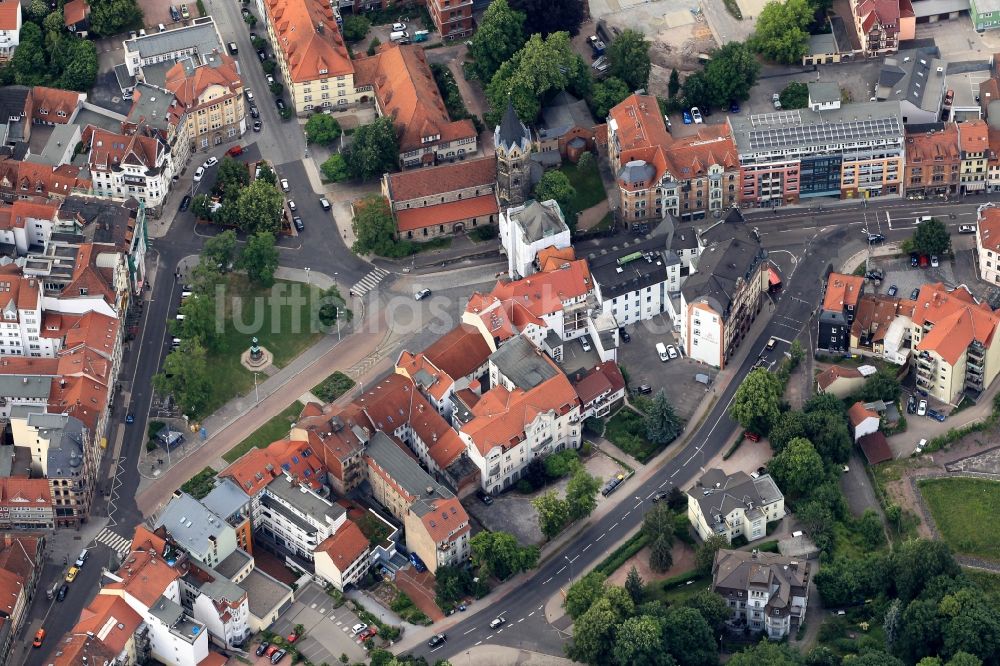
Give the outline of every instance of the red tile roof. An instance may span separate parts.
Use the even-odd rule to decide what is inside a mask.
[[[24,508],[39,508],[52,507],[52,498],[48,480],[43,478],[36,479],[12,477],[0,477],[0,506]]]
[[[68,124],[77,108],[81,103],[81,94],[77,92],[41,86],[34,86],[31,91],[31,97],[33,101],[33,120],[45,123],[62,124]],[[65,10],[70,7],[67,3]]]
[[[74,633],[90,633],[105,644],[115,655],[120,654],[143,620],[141,616],[133,610],[123,598],[113,595],[98,594],[81,613],[80,619],[73,629]]]
[[[858,442],[869,464],[873,465],[893,459],[893,454],[885,436],[880,430],[862,437],[858,441]]]
[[[210,55],[219,61],[212,65],[201,65],[195,68],[189,77],[184,63],[178,62],[166,72],[165,87],[173,93],[181,107],[186,110],[195,109],[202,105],[200,98],[211,86],[219,86],[226,90],[229,95],[239,95],[243,85],[236,62],[233,58],[226,54],[217,51]],[[213,95],[206,103],[211,105],[218,104],[223,96]]]
[[[354,74],[354,68],[329,3],[322,0],[266,0],[265,5],[273,25],[278,47],[284,54],[292,82],[301,83],[314,80]]]
[[[385,175],[389,197],[395,203],[439,195],[443,193],[478,187],[492,187],[496,181],[496,160],[493,155],[460,162],[419,169],[414,169]]]
[[[107,584],[106,588],[125,591],[148,608],[152,606],[170,585],[182,575],[176,567],[169,566],[162,557],[166,543],[162,538],[140,526],[136,528],[129,553],[115,574],[123,581]]]
[[[584,372],[577,373],[572,379],[576,391],[581,403],[586,405],[603,395],[616,393],[625,389],[625,382],[617,363],[613,361],[606,361]]]
[[[842,312],[846,306],[856,306],[864,285],[864,278],[859,276],[830,273],[828,277],[828,281],[822,309],[828,311]]]
[[[400,136],[399,145],[401,153],[421,149],[438,141],[424,142],[425,137],[440,136],[442,141],[477,137],[475,128],[470,120],[451,121],[428,64],[422,47],[415,45],[401,45],[395,44],[382,50],[375,55],[355,61],[357,87],[368,85],[373,87],[381,115],[391,116]]]
[[[33,577],[39,553],[40,543],[40,537],[31,534],[6,532],[0,536],[0,570],[9,572],[24,580],[28,580]]]
[[[219,473],[219,477],[230,478],[250,496],[254,496],[268,485],[274,479],[286,472],[292,475],[296,480],[307,484],[315,489],[319,487],[325,474],[325,466],[309,442],[285,439],[273,442],[263,449],[253,448]]]
[[[899,0],[862,0],[856,6],[855,11],[858,16],[864,18],[863,27],[867,31],[876,23],[882,26],[888,34],[895,34],[899,32],[900,6]]]
[[[395,211],[398,232],[413,231],[439,225],[447,225],[479,217],[499,215],[499,207],[495,194],[491,193],[482,196],[423,207]]]
[[[423,351],[423,355],[427,357],[433,364],[451,377],[456,379],[470,375],[478,368],[484,365],[491,351],[488,345],[477,328],[466,324],[459,324],[437,340]]]
[[[825,390],[831,386],[838,378],[861,378],[862,374],[855,368],[844,367],[833,365],[820,373],[816,379],[817,383],[821,390]]]
[[[424,513],[420,518],[425,529],[436,545],[448,541],[454,541],[471,529],[469,523],[468,514],[457,498],[439,498],[431,502],[431,511]]]
[[[365,556],[369,550],[369,541],[359,527],[352,521],[348,519],[335,533],[326,539],[316,547],[316,551],[326,553],[330,558],[339,571],[343,572],[361,557]]]
[[[1000,322],[1000,318],[984,303],[978,303],[963,286],[948,292],[942,283],[926,284],[921,288],[913,318],[914,325],[922,326],[928,322],[934,326],[920,341],[915,348],[919,351],[934,351],[949,364],[954,365],[968,348],[972,342],[976,341],[988,348]]]
[[[120,165],[128,165],[151,169],[157,167],[158,157],[163,149],[161,144],[154,138],[138,134],[129,136],[88,125],[83,134],[83,143],[89,146],[88,164],[92,170],[103,171],[119,168]]]
[[[989,147],[988,126],[986,121],[976,119],[959,124],[958,130],[960,147],[963,153],[979,153],[986,152]]]
[[[55,639],[59,641],[58,646],[48,664],[52,666],[92,666],[96,664],[102,664],[111,663],[119,654],[114,652],[100,640],[85,633],[71,633]]]
[[[76,25],[84,20],[90,11],[89,4],[84,0],[71,0],[63,6],[64,19],[64,23],[67,27]]]
[[[906,130],[906,157],[908,163],[918,163],[938,161],[956,161],[960,159],[959,140],[959,131],[956,123],[945,123],[943,129],[931,132]]]
[[[17,31],[20,27],[21,20],[20,3],[15,0],[8,0],[5,2],[0,2],[0,30]]]
[[[879,418],[878,413],[865,407],[864,403],[859,401],[853,404],[848,410],[847,414],[852,427],[856,428],[869,418]]]
[[[982,209],[978,222],[977,240],[984,249],[992,250],[994,252],[1000,253],[1000,208],[992,207]]]

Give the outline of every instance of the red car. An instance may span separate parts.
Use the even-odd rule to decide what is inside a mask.
[[[363,641],[373,637],[377,634],[378,630],[378,626],[371,626],[359,635],[359,638]]]
[[[278,647],[274,645],[270,645],[272,646],[269,646],[264,655],[265,657],[270,658],[274,653],[278,651]]]
[[[929,255],[921,254],[919,258],[919,264],[920,268],[927,268],[930,263]]]
[[[293,643],[297,640],[299,636],[296,633],[292,632],[286,638],[286,639],[289,643]]]
[[[243,147],[239,145],[234,145],[226,151],[226,155],[233,157],[240,156],[243,152]]]
[[[754,432],[750,431],[745,431],[744,435],[746,439],[748,439],[753,442],[759,442],[760,438],[760,435]]]

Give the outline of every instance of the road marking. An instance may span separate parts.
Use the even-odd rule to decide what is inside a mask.
[[[679,468],[678,470],[676,470],[671,474],[671,478],[673,478],[679,472]]]
[[[599,542],[605,535],[607,533],[604,533],[598,537],[595,541],[595,542]]]
[[[592,544],[587,544],[582,550],[581,552],[586,552],[586,550],[590,548]]]
[[[631,511],[629,511],[624,514],[623,513],[622,519],[626,518],[630,515]]]
[[[519,619],[518,622],[519,623],[523,622],[525,618],[523,617]]]
[[[609,529],[613,529],[617,527],[619,524],[619,522],[617,522],[613,524]]]
[[[546,584],[552,580],[552,577],[550,577],[550,578],[546,580],[542,583],[543,585]]]
[[[481,644],[482,642],[483,641],[479,641],[475,643],[474,646],[477,646]]]
[[[463,635],[468,635],[468,634],[473,632],[476,631],[476,628],[473,628],[469,630]]]
[[[571,559],[569,559],[570,564],[571,564],[576,561],[575,560],[579,558],[579,555],[577,555],[577,556]]]
[[[561,574],[566,568],[565,564],[563,567],[559,569],[556,573],[559,574]]]
[[[641,505],[641,500],[638,504],[633,507],[633,511],[634,510],[638,509]]]

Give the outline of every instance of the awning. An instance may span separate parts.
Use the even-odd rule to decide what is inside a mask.
[[[781,285],[782,281],[776,270],[772,268],[769,268],[769,286],[776,286]]]

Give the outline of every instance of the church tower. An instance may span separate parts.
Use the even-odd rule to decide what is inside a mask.
[[[495,128],[494,139],[497,162],[497,187],[502,209],[523,203],[530,195],[531,186],[529,158],[531,149],[531,139],[530,130],[520,121],[511,103],[509,103],[499,126]]]

